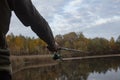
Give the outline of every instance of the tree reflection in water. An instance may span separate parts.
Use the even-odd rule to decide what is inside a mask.
[[[120,67],[120,57],[114,57],[112,58],[106,58],[90,59],[79,60],[69,61],[65,61],[58,63],[60,64],[50,66],[48,67],[44,67],[36,68],[26,69],[18,72],[14,74],[13,75],[13,80],[88,80],[88,76],[92,73],[98,73],[105,74],[109,71],[113,71],[113,70],[117,72],[118,71],[120,71],[119,69]]]

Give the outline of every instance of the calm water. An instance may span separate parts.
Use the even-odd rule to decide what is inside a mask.
[[[115,57],[111,58],[107,58],[91,59],[79,60],[69,61],[65,61],[61,62],[58,64],[50,66],[36,68],[30,69],[26,69],[18,72],[14,74],[13,75],[13,80],[120,80],[120,57]]]

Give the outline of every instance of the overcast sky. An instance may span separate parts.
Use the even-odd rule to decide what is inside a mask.
[[[117,38],[120,34],[120,0],[32,0],[33,3],[42,16],[46,19],[51,27],[52,31],[53,31],[54,35],[61,34],[65,34],[69,32],[83,32],[84,35],[89,38],[99,37],[103,37],[109,39],[112,37]],[[31,31],[30,27],[24,27],[24,26],[18,19],[14,14],[14,11],[12,17],[11,21],[10,30],[8,34],[12,32],[13,33],[16,35],[22,34],[23,35],[27,36],[36,37],[36,35]]]

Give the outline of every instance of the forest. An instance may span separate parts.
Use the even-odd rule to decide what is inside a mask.
[[[73,32],[70,32],[70,33],[62,35],[56,35],[55,38],[56,42],[60,45],[59,46],[63,47],[67,47],[68,48],[80,50],[85,51],[82,53],[79,54],[82,55],[93,55],[110,54],[119,54],[120,50],[120,36],[117,36],[119,37],[115,40],[112,36],[110,40],[108,40],[104,38],[99,37],[93,38],[86,38],[82,32],[77,33]],[[34,38],[22,36],[23,35],[15,36],[15,35],[11,33],[12,34],[10,34],[6,36],[7,42],[12,56],[13,55],[38,55],[49,54],[49,52],[46,47],[47,45],[44,41],[38,38]],[[86,52],[86,51],[90,53],[83,53],[85,52]]]

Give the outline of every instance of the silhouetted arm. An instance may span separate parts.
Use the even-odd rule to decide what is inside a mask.
[[[32,0],[13,0],[13,2],[11,4],[14,6],[11,6],[13,11],[14,11],[16,15],[25,26],[31,26],[31,29],[43,40],[49,45],[47,46],[55,47],[55,41],[51,30],[47,22],[39,13],[33,5],[31,1]]]

